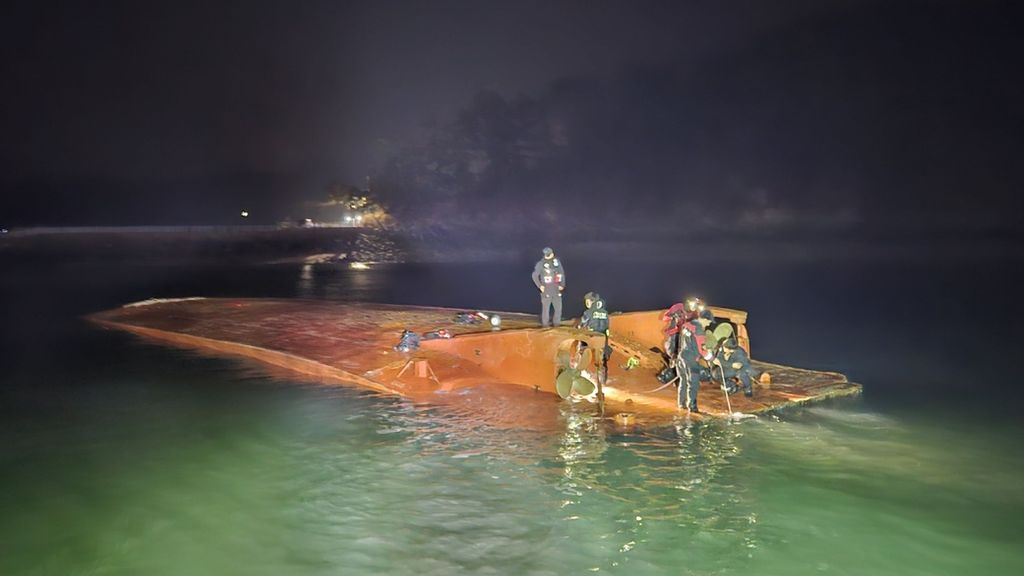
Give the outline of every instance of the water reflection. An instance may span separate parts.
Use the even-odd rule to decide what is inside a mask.
[[[560,438],[558,450],[558,456],[563,465],[563,477],[558,484],[558,489],[571,498],[579,498],[582,494],[581,489],[593,489],[599,480],[595,468],[603,463],[602,457],[607,449],[606,430],[605,423],[593,413],[583,411],[577,403],[564,402],[559,406],[565,429]]]
[[[610,569],[627,565],[638,568],[655,556],[675,556],[689,569],[699,564],[705,569],[718,570],[751,556],[758,546],[756,498],[751,494],[742,457],[745,427],[713,422],[697,422],[682,418],[662,427],[622,429],[575,405],[563,404],[561,415],[564,428],[548,466],[559,475],[551,481],[562,500],[563,521],[572,523],[587,538],[597,538],[585,545],[590,556],[599,560],[595,566]],[[708,555],[702,551],[711,546],[719,553]]]
[[[300,269],[299,279],[296,283],[296,295],[300,298],[313,298],[315,295],[316,282],[314,272],[314,266],[311,264],[303,264]]]
[[[318,264],[303,264],[298,270],[298,278],[295,282],[294,295],[301,298],[320,298],[330,300],[365,302],[379,302],[389,300],[390,275],[394,271],[385,266],[363,267],[352,267],[344,263],[322,263]]]
[[[875,533],[852,520],[873,501],[875,520],[909,522],[888,516],[884,508],[905,501],[924,511],[936,499],[952,509],[962,509],[969,503],[944,491],[955,487],[958,493],[978,490],[942,472],[951,459],[934,450],[921,451],[920,442],[904,424],[869,413],[814,408],[785,417],[735,423],[696,421],[681,417],[667,424],[625,429],[599,417],[590,405],[538,400],[539,396],[507,397],[483,410],[475,402],[488,400],[486,395],[441,405],[394,400],[386,411],[374,410],[380,436],[423,457],[436,458],[448,472],[504,482],[500,497],[489,484],[459,487],[460,517],[467,526],[478,524],[465,518],[529,493],[528,499],[515,505],[532,507],[508,522],[535,522],[549,530],[528,546],[544,546],[549,539],[558,542],[560,559],[574,566],[613,571],[626,567],[635,573],[659,573],[667,565],[686,567],[682,572],[718,572],[749,569],[750,562],[786,565],[778,551],[797,548],[823,560],[848,550],[836,544],[819,554],[806,550],[805,540],[819,541],[838,527],[862,542],[874,541]],[[985,482],[1006,505],[1020,506],[1020,491],[1010,478],[991,477]],[[517,427],[500,415],[517,407],[534,415],[541,428]],[[445,518],[447,513],[423,502],[421,513]],[[485,523],[496,539],[508,527]],[[439,471],[416,466],[408,469],[426,477]],[[514,558],[521,563],[530,562],[530,552],[525,549]],[[451,492],[442,490],[436,496],[452,501]],[[964,480],[981,481],[980,474],[969,473]],[[928,533],[927,537],[940,543],[942,534]],[[885,499],[879,500],[879,484],[884,484]],[[920,490],[929,483],[940,492]],[[972,503],[987,501],[976,493]],[[893,529],[912,530],[913,523]]]

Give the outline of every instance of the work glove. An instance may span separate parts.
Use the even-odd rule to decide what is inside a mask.
[[[735,362],[731,364],[732,368],[737,370],[741,368],[742,368],[742,364],[738,362]]]

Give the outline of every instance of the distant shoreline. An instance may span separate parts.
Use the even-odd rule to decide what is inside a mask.
[[[531,260],[544,245],[552,245],[569,260],[611,259],[687,263],[734,262],[741,261],[792,262],[826,260],[919,260],[982,261],[1024,259],[1024,239],[944,236],[934,237],[907,236],[858,239],[837,237],[763,238],[740,237],[638,238],[624,230],[610,232],[602,238],[576,238],[567,233],[558,238],[535,238],[526,233],[513,238],[472,229],[418,235],[404,231],[380,231],[367,228],[281,228],[272,225],[230,226],[188,226],[40,227],[15,230],[0,237],[0,257],[54,262],[104,260],[128,262],[232,262],[252,264],[327,263],[341,261],[439,263]]]
[[[314,254],[332,253],[337,254],[371,250],[376,245],[374,232],[358,228],[279,228],[275,226],[129,226],[125,227],[91,227],[35,228],[13,231],[0,238],[0,254],[21,258],[55,261],[80,260],[159,261],[234,261],[254,263]]]

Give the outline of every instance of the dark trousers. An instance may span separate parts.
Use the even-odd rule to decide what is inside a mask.
[[[547,327],[551,325],[557,326],[561,323],[562,307],[562,299],[561,294],[556,287],[552,289],[545,288],[541,295],[541,322],[542,326]],[[549,323],[549,311],[553,306],[553,317]]]
[[[696,359],[688,360],[679,355],[675,362],[677,373],[680,379],[679,382],[677,405],[681,408],[685,407],[691,409],[697,409],[697,401],[700,385],[700,374],[698,368]]]

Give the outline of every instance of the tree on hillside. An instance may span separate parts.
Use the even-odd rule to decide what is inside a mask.
[[[453,122],[436,128],[421,142],[405,146],[389,159],[378,181],[386,188],[396,210],[409,216],[411,221],[426,227],[448,227],[454,222],[491,222],[495,227],[514,222],[530,222],[538,211],[536,201],[544,197],[543,186],[546,162],[557,155],[560,145],[551,128],[544,107],[536,100],[524,97],[507,100],[492,90],[478,94]]]
[[[332,183],[328,188],[326,201],[321,204],[327,206],[337,206],[342,208],[353,215],[359,215],[361,224],[382,230],[387,230],[395,225],[394,219],[390,214],[387,208],[380,200],[371,187],[368,179],[366,189],[362,189],[354,185],[338,181]]]

